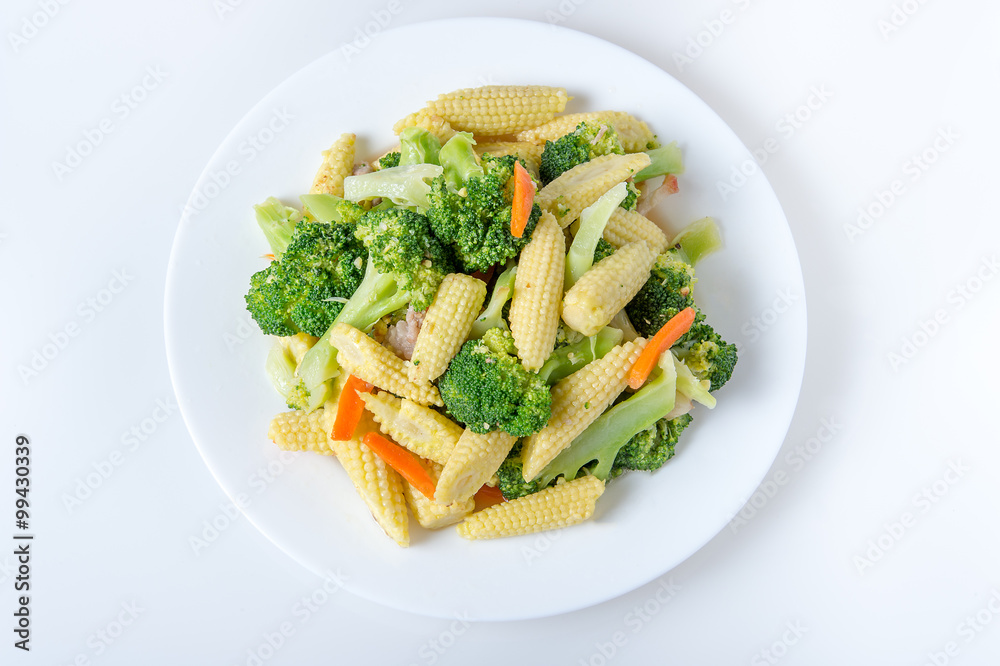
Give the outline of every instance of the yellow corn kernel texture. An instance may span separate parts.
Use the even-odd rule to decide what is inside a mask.
[[[632,242],[640,240],[646,241],[655,254],[663,253],[668,247],[669,241],[665,234],[658,225],[643,215],[635,211],[630,211],[617,207],[612,213],[603,233],[603,238],[617,249]]]
[[[657,257],[644,240],[630,243],[619,249],[593,266],[567,291],[562,303],[562,318],[570,328],[586,336],[593,335],[610,322],[638,292],[650,277],[650,270]]]
[[[643,337],[616,347],[600,359],[595,360],[555,384],[552,388],[552,411],[550,419],[546,427],[525,439],[522,451],[523,475],[526,480],[531,480],[581,433],[614,401],[627,385],[627,374],[647,342]]]
[[[553,141],[569,133],[573,132],[580,122],[597,123],[606,123],[615,129],[624,149],[628,153],[643,151],[656,146],[656,138],[645,122],[639,120],[629,113],[618,111],[598,111],[563,115],[539,127],[519,132],[516,136],[517,140],[544,145],[545,141]]]
[[[403,487],[405,483],[401,476],[369,449],[362,441],[363,435],[374,430],[375,426],[371,419],[367,416],[362,419],[354,438],[344,441],[329,440],[330,444],[356,489],[367,505],[375,519],[389,537],[405,548],[409,544],[409,526]]]
[[[409,379],[419,385],[437,379],[447,368],[450,362],[465,341],[485,299],[487,288],[483,281],[469,275],[454,273],[446,276],[437,290],[434,301],[427,310],[425,318],[418,333],[410,360],[406,365]]]
[[[338,350],[338,360],[344,370],[379,388],[422,404],[443,405],[437,388],[429,383],[414,383],[407,376],[404,361],[389,350],[359,330],[346,324],[338,323],[329,332],[329,340],[331,345]]]
[[[329,194],[342,197],[344,193],[343,186],[344,179],[352,173],[354,164],[356,135],[352,133],[344,133],[336,140],[329,149],[323,152],[323,162],[317,172],[310,190],[310,194]]]
[[[542,209],[550,211],[564,229],[579,217],[584,208],[591,205],[601,196],[614,186],[625,181],[639,171],[649,165],[651,160],[645,152],[625,155],[607,155],[598,157],[570,169],[541,189],[536,196],[536,202]]]
[[[519,258],[509,318],[511,331],[523,366],[529,370],[538,370],[552,353],[559,324],[559,315],[565,269],[565,236],[550,212],[544,212],[532,235],[531,240],[523,249]]]
[[[426,112],[431,115],[438,115],[448,122],[454,130],[467,131],[480,136],[500,136],[532,128],[547,122],[563,111],[569,99],[565,89],[545,86],[505,86],[495,85],[468,89],[462,89],[441,95],[427,105]]]
[[[589,475],[568,482],[564,482],[529,495],[489,507],[474,514],[457,526],[458,533],[466,539],[487,539],[528,534],[571,526],[589,519],[593,514],[597,500],[603,493],[606,484],[599,479]]]
[[[475,500],[471,497],[462,502],[455,502],[448,504],[441,504],[424,496],[420,491],[414,488],[404,480],[404,494],[411,510],[418,523],[426,529],[439,529],[457,523],[470,514],[475,506]],[[424,465],[431,477],[436,480],[440,474],[443,466],[427,461]]]
[[[463,433],[442,471],[435,492],[435,501],[442,504],[464,501],[473,496],[495,473],[513,446],[517,438],[502,431],[495,431],[484,434],[478,434],[466,429]]]
[[[425,109],[408,115],[394,124],[393,129],[396,135],[409,127],[421,127],[437,138],[442,145],[454,136],[457,132],[446,120],[439,115]],[[395,150],[399,150],[398,146]]]
[[[474,149],[478,156],[488,153],[492,156],[497,157],[508,155],[514,155],[523,160],[527,169],[535,178],[539,178],[540,161],[544,146],[528,142],[519,142],[506,141],[502,142],[487,142],[477,143]]]
[[[446,463],[463,432],[463,428],[439,412],[406,399],[401,399],[383,391],[383,392],[362,394],[362,398],[383,433],[418,456],[442,465]]]
[[[278,414],[271,420],[268,431],[268,437],[281,449],[291,451],[310,451],[326,455],[334,454],[328,443],[327,430],[323,427],[324,419],[324,410],[320,409],[310,412],[299,410],[282,412]]]

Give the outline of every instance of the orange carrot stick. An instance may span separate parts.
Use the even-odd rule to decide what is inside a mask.
[[[474,495],[477,506],[480,504],[487,506],[507,501],[499,487],[492,487],[484,484]]]
[[[514,168],[514,188],[512,200],[511,227],[511,234],[518,238],[522,237],[525,228],[530,217],[535,193],[534,184],[526,169],[517,161]]]
[[[643,385],[662,354],[667,350],[682,336],[689,330],[695,319],[695,311],[689,307],[682,310],[664,324],[661,328],[649,341],[630,370],[628,380],[630,386],[634,391]]]
[[[429,499],[433,499],[435,491],[435,482],[420,462],[417,456],[408,450],[376,432],[368,432],[363,440],[367,446],[415,488]]]
[[[362,417],[365,405],[359,394],[371,392],[373,386],[351,374],[346,382],[339,399],[337,412],[332,434],[332,439],[339,441],[345,441],[351,439]]]

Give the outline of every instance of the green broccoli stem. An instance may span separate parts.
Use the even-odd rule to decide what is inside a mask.
[[[670,354],[663,354],[658,364],[660,373],[650,380],[638,391],[602,414],[564,450],[544,468],[537,478],[543,487],[562,474],[568,481],[576,477],[581,469],[593,461],[598,463],[589,472],[602,480],[608,479],[618,452],[635,434],[652,426],[674,408],[677,385],[677,376],[673,359]]]
[[[628,193],[626,183],[619,183],[603,195],[593,204],[582,211],[578,229],[566,257],[565,270],[565,290],[569,289],[592,267],[595,251],[613,211],[624,200]]]
[[[400,155],[399,166],[418,164],[425,164],[440,165],[439,154],[441,147],[440,140],[425,129],[420,127],[410,127],[403,130],[399,135],[400,143]]]
[[[716,405],[716,398],[710,394],[711,381],[707,380],[699,380],[687,366],[686,364],[675,357],[671,352],[670,356],[674,359],[676,370],[676,381],[677,391],[690,400],[697,402],[712,410]],[[667,356],[666,352],[663,356]]]
[[[300,380],[295,376],[296,364],[295,358],[285,345],[281,344],[280,340],[276,339],[266,358],[265,365],[265,373],[278,393],[287,400],[289,396]]]
[[[673,240],[672,245],[679,248],[687,263],[693,266],[704,257],[720,249],[723,245],[721,233],[714,219],[710,217],[705,217],[691,223],[681,230]]]
[[[374,198],[388,199],[398,206],[415,208],[419,213],[425,213],[430,205],[428,197],[431,190],[428,181],[442,174],[442,167],[430,164],[414,164],[381,169],[370,173],[344,178],[344,198],[350,201],[356,202]]]
[[[296,224],[302,217],[301,212],[294,208],[286,206],[280,201],[274,197],[270,197],[261,204],[254,205],[256,219],[270,247],[275,259],[279,259],[289,245]]]
[[[681,151],[676,142],[671,143],[645,152],[651,157],[651,163],[633,176],[633,182],[638,183],[651,178],[668,174],[680,174],[684,172],[683,158]]]
[[[538,372],[539,377],[551,385],[578,370],[592,361],[602,358],[622,340],[623,334],[621,330],[611,327],[605,327],[596,334],[555,350]]]
[[[331,326],[315,345],[306,352],[299,366],[298,373],[311,393],[323,383],[336,376],[339,366],[336,357],[336,350],[329,342],[330,329],[337,323],[345,323],[363,331],[370,329],[379,319],[386,315],[406,307],[410,298],[409,292],[399,289],[396,280],[392,275],[380,273],[369,256],[362,282],[340,312]]]
[[[466,180],[473,176],[484,176],[484,171],[478,160],[474,150],[475,141],[472,134],[465,132],[458,132],[440,148],[439,157],[440,163],[444,170],[445,179],[450,189],[456,191],[461,189]]]
[[[332,223],[338,223],[345,222],[343,212],[344,200],[340,197],[330,194],[320,193],[322,194],[309,194],[301,195],[300,198],[305,209],[319,222]],[[354,206],[349,203],[345,205]]]
[[[514,281],[516,272],[516,265],[512,265],[496,278],[490,302],[473,324],[469,334],[469,339],[481,339],[489,329],[499,327],[505,330],[509,330],[507,325],[502,316],[504,307],[508,300],[512,297]]]

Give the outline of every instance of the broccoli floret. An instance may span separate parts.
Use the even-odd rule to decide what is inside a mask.
[[[607,257],[612,255],[617,249],[610,243],[602,238],[597,243],[593,257],[593,263],[596,263]]]
[[[709,380],[711,384],[710,391],[715,391],[722,387],[730,378],[737,362],[738,356],[736,345],[725,341],[712,327],[702,321],[693,325],[681,344],[676,348],[675,353],[699,380]]]
[[[659,255],[651,270],[651,276],[633,299],[624,307],[631,322],[637,331],[647,337],[654,335],[664,324],[681,310],[687,307],[695,307],[693,295],[693,286],[696,281],[693,268],[673,249]],[[700,311],[697,316],[699,321],[704,318]]]
[[[252,276],[250,288],[245,297],[247,308],[264,333],[282,336],[292,335],[300,331],[316,336],[322,336],[332,323],[362,280],[365,251],[361,243],[355,239],[353,226],[300,221],[295,227],[291,240],[281,258]]]
[[[563,476],[567,480],[575,479],[582,472],[592,474],[603,480],[611,478],[618,453],[635,436],[653,426],[673,410],[677,389],[677,371],[672,354],[662,354],[658,364],[658,372],[638,391],[609,409],[601,415],[565,449],[552,460],[533,481],[546,485],[559,476]]]
[[[685,414],[669,420],[662,418],[652,426],[635,434],[619,451],[612,466],[611,476],[615,477],[628,470],[637,470],[652,471],[657,469],[673,456],[680,435],[692,420],[691,414]]]
[[[462,182],[461,188],[457,190],[450,185],[446,175],[435,178],[431,183],[430,206],[427,213],[434,235],[454,249],[456,256],[465,272],[485,271],[516,256],[528,242],[541,214],[541,209],[534,205],[522,237],[516,238],[510,232],[514,164],[517,158],[511,155],[496,158],[484,154],[482,161],[482,176],[474,173]],[[450,141],[442,150],[442,164],[445,153]]]
[[[626,210],[633,210],[636,208],[637,202],[640,192],[634,183],[630,180],[626,181],[627,193],[625,197],[619,205],[622,208]]]
[[[440,283],[447,274],[455,271],[456,267],[451,251],[433,236],[427,217],[399,207],[368,211],[359,221],[354,234],[364,244],[380,272],[394,274],[401,289],[410,292],[411,304],[416,311],[425,311],[433,301]]]
[[[499,327],[504,330],[510,330],[504,318],[504,310],[512,296],[517,264],[513,264],[497,277],[494,284],[490,302],[475,321],[469,334],[469,339],[481,339],[490,329]]]
[[[528,482],[524,480],[522,472],[523,467],[521,456],[522,442],[518,441],[513,447],[507,457],[496,472],[499,481],[498,486],[505,499],[512,500],[542,490],[545,486],[536,480]]]
[[[377,170],[391,168],[399,166],[401,157],[401,153],[398,151],[393,151],[382,156],[377,162]]]
[[[611,154],[624,154],[624,149],[615,130],[611,126],[600,123],[580,122],[574,131],[561,137],[554,141],[546,141],[540,164],[540,174],[543,184],[547,184],[569,169],[599,156]]]
[[[525,370],[517,358],[508,354],[493,352],[483,341],[471,340],[466,342],[451,362],[438,384],[442,400],[453,417],[467,426],[471,431],[482,434],[498,429],[518,437],[525,437],[543,428],[549,420],[551,409],[551,397],[548,385],[536,375]]]
[[[512,333],[505,328],[490,328],[483,336],[482,341],[492,352],[498,354],[517,355],[516,347]]]

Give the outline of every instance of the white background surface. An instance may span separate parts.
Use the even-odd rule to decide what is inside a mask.
[[[32,652],[12,648],[13,546],[0,548],[0,664],[216,664],[271,664],[665,663],[688,664],[991,664],[1000,659],[1000,491],[995,420],[998,311],[996,191],[1000,62],[998,10],[988,2],[897,2],[899,29],[883,35],[893,2],[796,3],[789,0],[690,3],[556,2],[529,7],[500,3],[414,3],[357,2],[347,6],[243,1],[224,14],[209,0],[148,6],[125,2],[53,3],[6,2],[3,17],[0,186],[6,214],[0,217],[0,392],[0,541],[12,545],[14,437],[25,432],[33,442]],[[338,592],[323,598],[322,582],[287,558],[242,518],[225,519],[227,499],[207,471],[175,410],[152,430],[157,401],[173,405],[163,346],[162,303],[166,263],[182,205],[213,151],[245,112],[279,82],[310,61],[357,38],[375,11],[390,16],[390,27],[446,16],[489,14],[552,21],[620,44],[664,68],[705,99],[752,149],[778,146],[762,167],[784,205],[802,260],[809,307],[809,355],[799,407],[765,489],[737,522],[662,580],[592,609],[532,622],[473,624],[405,615]],[[61,180],[52,167],[107,118],[112,131]],[[901,193],[869,227],[850,237],[845,228],[898,180]],[[17,370],[53,340],[65,343],[36,375],[23,379]],[[148,68],[165,74],[131,110],[118,99],[143,82]],[[796,129],[778,123],[808,102],[814,89],[828,92]],[[65,504],[89,473],[112,469],[78,506]],[[224,526],[204,549],[191,546],[213,520]],[[700,33],[704,48],[681,67],[676,59]],[[935,161],[922,171],[910,161],[927,149]],[[900,363],[905,339],[919,347]],[[323,603],[308,609],[301,602],[315,593]],[[146,425],[143,441],[125,435]],[[713,23],[727,9],[728,24]]]

